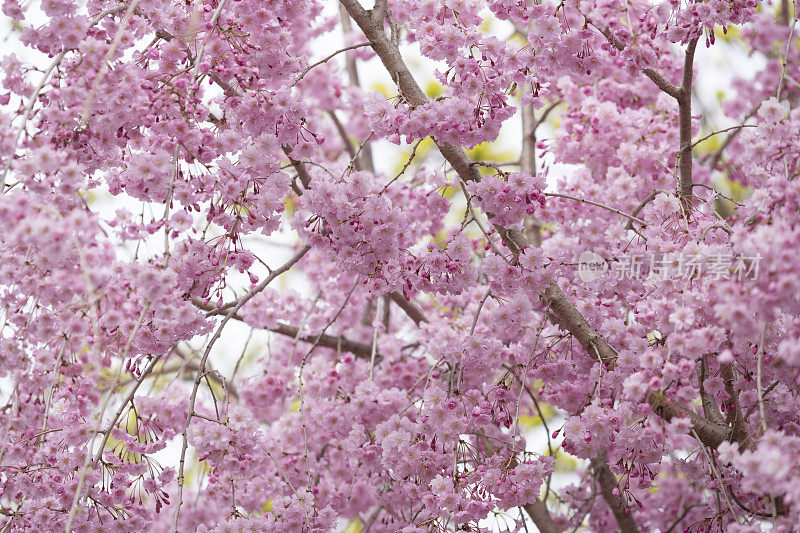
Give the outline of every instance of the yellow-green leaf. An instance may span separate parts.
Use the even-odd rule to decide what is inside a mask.
[[[343,533],[360,533],[362,529],[362,522],[359,518],[351,521],[346,528]]]

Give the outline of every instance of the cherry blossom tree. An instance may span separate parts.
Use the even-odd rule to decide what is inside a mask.
[[[800,39],[794,3],[747,0],[225,0],[1,1],[22,46],[3,52],[0,113],[0,531],[342,531],[420,533],[430,531],[794,531],[800,521],[800,192]],[[720,75],[711,58],[724,56],[729,84],[710,98],[696,88]]]

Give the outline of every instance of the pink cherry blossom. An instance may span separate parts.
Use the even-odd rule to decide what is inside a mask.
[[[89,1],[50,0],[34,3],[5,0],[1,9],[11,31],[0,65],[0,525],[1,531],[242,531],[419,533],[433,531],[793,531],[800,521],[800,294],[797,247],[800,242],[800,34],[790,2],[719,1],[338,0]]]

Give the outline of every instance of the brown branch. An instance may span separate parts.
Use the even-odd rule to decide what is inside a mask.
[[[606,342],[600,334],[589,325],[587,321],[563,293],[556,282],[552,282],[543,296],[555,316],[551,316],[551,321],[562,326],[569,331],[592,357],[597,357],[610,370],[614,368],[616,357],[616,350]],[[682,416],[690,419],[693,429],[700,437],[702,442],[710,447],[715,448],[722,442],[727,439],[727,427],[707,420],[698,414],[676,402],[667,400],[660,392],[650,391],[646,398],[657,415],[668,422],[674,417]]]
[[[303,342],[342,351],[349,352],[360,358],[370,360],[372,352],[372,346],[367,344],[356,342],[340,336],[322,334],[317,336],[311,335],[299,335],[299,328],[290,325],[278,324],[277,326],[266,328],[270,331],[286,336],[297,339]],[[382,356],[376,354],[376,361],[382,359]]]
[[[357,0],[339,0],[349,14],[369,40],[373,49],[380,59],[399,89],[403,97],[413,105],[420,105],[426,103],[428,99],[405,63],[396,45],[392,43],[383,30],[382,20],[377,20],[373,13],[364,9]],[[481,174],[462,148],[434,140],[441,154],[447,160],[463,182],[474,181],[480,181]],[[512,252],[519,254],[528,243],[524,236],[517,230],[508,230],[495,225]]]
[[[403,60],[397,47],[392,44],[384,32],[382,23],[378,24],[371,16],[371,12],[364,9],[357,0],[339,0],[369,40],[374,50],[397,85],[402,95],[413,105],[426,103],[427,98]],[[617,353],[588,323],[555,282],[551,282],[543,297],[552,312],[551,316],[554,322],[566,328],[590,354],[596,355],[607,367],[613,368]],[[669,402],[652,392],[647,396],[657,413],[668,420],[673,416],[689,416],[697,433],[714,448],[725,439],[726,430],[705,420],[699,415],[675,403]],[[481,176],[476,167],[462,149],[446,143],[437,143],[439,150],[464,182],[481,180]],[[518,254],[529,244],[523,234],[515,229],[508,229],[494,225],[513,253]],[[696,43],[690,43],[691,55],[687,49],[687,62],[691,64]],[[665,87],[676,94],[671,85]],[[689,76],[689,89],[692,80]],[[691,119],[690,111],[687,117]]]
[[[406,299],[400,292],[396,291],[388,295],[390,299],[404,311],[409,318],[410,318],[418,325],[422,322],[428,322],[428,321],[423,312],[417,305]]]
[[[403,97],[415,106],[423,104],[429,100],[414,78],[397,48],[389,39],[383,29],[382,21],[378,22],[372,17],[371,12],[364,9],[357,0],[339,0],[349,14],[369,40],[373,49],[397,85]],[[439,150],[463,181],[479,181],[481,177],[480,173],[473,165],[466,153],[460,148],[447,143],[435,141]]]
[[[550,318],[555,323],[562,326],[574,336],[591,356],[599,358],[606,367],[613,369],[616,359],[616,352],[602,337],[598,332],[591,327],[583,316],[564,294],[562,290],[555,282],[551,282],[544,294],[545,303],[553,313]]]
[[[780,8],[779,9],[778,20],[781,25],[788,26],[790,21],[790,17],[789,0],[781,0]]]
[[[370,45],[369,41],[345,47],[310,65],[300,73],[297,77],[289,86],[289,88],[294,87],[309,71],[318,66],[328,61],[340,53]]]
[[[360,81],[356,62],[354,57],[351,54],[345,53],[345,63],[350,83],[353,86],[360,87]],[[352,26],[350,17],[343,5],[339,5],[339,10],[343,33],[346,35],[352,31]]]
[[[535,146],[537,141],[536,134],[536,130],[539,123],[536,119],[533,106],[531,105],[521,105],[522,137],[520,159],[520,167],[529,174],[536,175],[536,153]]]
[[[741,133],[742,129],[735,129],[731,134],[727,136],[725,140],[717,151],[712,154],[708,154],[701,159],[701,163],[705,163],[710,157],[711,161],[709,165],[710,169],[715,169],[719,163],[725,150],[734,139]],[[752,109],[745,117],[742,125],[756,114],[761,105],[760,101],[759,104]]]
[[[693,65],[695,52],[698,39],[696,38],[689,41],[685,54],[681,86],[677,86],[668,81],[664,76],[651,68],[643,68],[643,73],[649,78],[664,92],[675,99],[678,103],[679,109],[679,133],[680,137],[679,152],[679,170],[680,174],[679,187],[679,193],[686,213],[690,212],[693,201],[692,192],[693,185],[692,176],[691,106],[692,100]],[[618,51],[622,51],[625,47],[614,36],[609,28],[598,29]]]
[[[708,356],[704,354],[700,361],[700,365],[698,371],[699,386],[701,401],[705,418],[710,421],[719,425],[725,424],[725,420],[721,413],[713,396],[705,388],[705,383],[708,373]]]
[[[534,502],[523,506],[524,509],[541,533],[559,533],[561,530],[554,521],[545,502],[537,500]]]
[[[681,87],[676,86],[670,82],[661,74],[657,71],[651,68],[644,68],[642,71],[646,76],[654,82],[659,89],[676,99],[680,98]],[[595,26],[601,34],[605,36],[612,46],[621,52],[626,48],[613,34],[608,27],[602,28]]]
[[[654,200],[657,195],[661,193],[666,194],[670,194],[665,191],[660,189],[654,189],[631,213],[632,216],[638,216],[642,209],[653,200]],[[626,225],[626,229],[633,229],[632,223],[634,221],[630,220]]]
[[[134,392],[141,384],[140,382],[147,378],[170,375],[179,372],[188,370],[195,371],[199,369],[199,365],[196,361],[188,359],[192,356],[181,352],[179,348],[175,348],[175,351],[184,362],[170,367],[164,366],[158,370],[151,371],[149,366],[142,375],[135,379],[131,378],[119,383],[116,388],[134,384]],[[238,390],[232,382],[223,376],[219,371],[209,368],[206,372],[206,377],[227,390],[232,398],[239,399]],[[120,408],[124,411],[124,407],[133,397],[130,393],[122,403]],[[113,420],[119,420],[115,416]]]
[[[730,363],[722,364],[720,369],[723,379],[726,391],[730,398],[731,407],[728,411],[728,423],[731,428],[730,434],[730,439],[740,444],[740,450],[750,449],[754,449],[754,444],[749,434],[740,406],[738,398],[738,393],[734,387],[734,378],[733,368]]]
[[[320,346],[352,353],[358,357],[368,359],[371,357],[372,349],[371,345],[350,340],[344,337],[324,334],[318,338],[312,335],[300,335],[298,327],[279,323],[275,326],[263,328],[269,331],[311,344],[315,343]],[[215,308],[202,302],[202,300],[194,299],[193,302],[199,308],[207,311],[207,316],[227,315],[226,311],[230,306],[226,305],[219,308]],[[235,313],[231,318],[241,322],[247,323],[243,317]],[[375,358],[381,358],[380,354]]]
[[[289,160],[292,166],[296,171],[301,182],[306,189],[308,189],[310,185],[311,179],[310,175],[304,163],[291,157],[292,147],[288,145],[283,145],[282,150]],[[217,85],[218,85],[223,89],[225,93],[231,96],[242,96],[243,94],[240,89],[231,85],[220,78],[216,73],[212,72],[211,77]]]
[[[521,105],[522,135],[521,151],[520,156],[520,167],[526,172],[531,175],[536,175],[536,130],[541,123],[558,103],[554,103],[545,111],[541,119],[537,120],[535,114],[533,105]],[[540,220],[533,215],[526,220],[526,226],[528,237],[534,246],[540,246],[542,238],[541,235],[542,224]]]
[[[537,120],[533,105],[521,105],[521,115],[523,136],[522,137],[522,146],[519,165],[526,172],[534,176],[537,172],[536,163],[536,147],[537,139],[536,132],[539,126],[546,120],[550,113],[562,103],[562,99],[558,99],[545,108],[541,115]]]
[[[753,124],[741,124],[733,126],[716,131],[708,134],[696,141],[692,142],[691,147],[693,148],[706,140],[721,133],[727,132],[733,130],[737,130],[743,128],[747,128],[758,127]]]
[[[689,42],[685,54],[682,85],[677,99],[679,107],[679,124],[680,144],[681,148],[679,158],[680,186],[680,196],[686,212],[690,212],[693,201],[692,154],[691,110],[692,102],[693,62],[697,43],[697,37]]]
[[[600,487],[601,494],[608,504],[617,522],[619,529],[622,533],[638,533],[639,529],[634,519],[629,506],[613,493],[614,489],[618,487],[618,482],[615,476],[608,466],[608,461],[605,449],[603,449],[598,456],[590,461],[596,479]]]
[[[374,7],[372,11],[373,20],[382,26],[385,19],[386,13],[388,6],[388,0],[375,0]]]
[[[684,406],[677,402],[667,400],[661,392],[651,391],[647,393],[646,398],[655,413],[661,418],[668,422],[677,417],[685,417],[689,418],[692,424],[692,428],[702,443],[711,448],[715,449],[724,441],[728,440],[728,430],[726,426],[713,423],[707,420],[692,410]]]
[[[356,169],[360,171],[361,166],[357,160],[356,150],[349,138],[349,137],[343,125],[333,110],[329,110],[328,114],[332,120],[343,143],[345,148],[350,156],[351,160],[355,162]]]
[[[671,533],[680,523],[688,514],[692,508],[699,507],[701,504],[691,504],[693,505],[686,506],[680,516],[674,520],[671,526],[664,531],[664,533]]]
[[[620,210],[604,204],[566,194],[558,193],[546,193],[543,194],[547,197],[553,197],[573,200],[576,201],[604,209],[629,219],[629,223],[636,222],[646,227],[648,224],[635,216],[624,212]]]
[[[561,529],[554,522],[545,502],[537,499],[536,501],[522,506],[541,533],[560,533]],[[477,434],[488,456],[499,453],[498,447],[485,435]],[[517,456],[513,455],[503,462],[510,468],[514,468],[519,464]]]
[[[776,386],[780,384],[780,380],[777,380],[774,382],[764,390],[762,395],[767,402],[766,397]],[[759,403],[757,402],[750,406],[744,416],[745,421],[749,419],[750,415],[759,407]]]
[[[100,444],[97,454],[92,464],[97,464],[101,458],[110,434],[118,422],[120,417],[125,409],[128,403],[132,401],[138,389],[152,372],[158,362],[162,357],[157,354],[135,382],[134,385],[128,393],[115,414],[111,420],[107,430],[103,432],[103,438]]]
[[[232,398],[239,399],[238,390],[233,382],[224,377],[218,370],[207,368],[205,372],[207,377],[223,388]],[[195,354],[183,352],[180,347],[176,347],[175,352],[185,362],[178,367],[170,369],[164,369],[165,374],[168,370],[175,371],[181,370],[200,371],[200,366],[199,361],[191,358]]]
[[[679,99],[681,94],[681,88],[669,82],[663,75],[651,68],[643,68],[643,73],[655,83],[657,87],[670,96],[676,99]]]
[[[310,246],[306,245],[284,264],[270,273],[268,277],[263,280],[250,291],[237,300],[236,305],[226,312],[225,316],[208,342],[200,360],[200,369],[194,382],[190,397],[188,413],[182,433],[182,440],[177,480],[178,490],[178,495],[173,517],[172,532],[177,533],[178,529],[180,511],[183,504],[183,494],[185,471],[186,452],[188,445],[188,429],[193,416],[199,387],[204,376],[207,363],[212,347],[220,337],[224,328],[234,315],[251,299],[266,288],[276,278],[292,268],[297,262],[301,260],[310,249]]]
[[[354,56],[349,53],[345,53],[345,66],[349,79],[350,85],[356,87],[361,87],[356,61]],[[372,151],[370,143],[366,141],[362,148],[361,163],[361,168],[374,173],[374,164]],[[344,7],[345,6],[339,5],[340,18],[343,31],[345,35],[349,34],[352,30],[351,19]]]
[[[288,146],[282,146],[283,150],[285,154],[289,160],[291,164],[297,173],[305,189],[309,188],[311,180],[310,174],[309,174],[305,164],[298,160],[294,159],[291,155],[292,148]]]

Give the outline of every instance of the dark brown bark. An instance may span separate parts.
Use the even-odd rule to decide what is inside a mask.
[[[616,520],[620,532],[625,533],[638,533],[639,529],[634,519],[629,506],[618,496],[614,494],[614,489],[618,487],[618,482],[615,476],[608,466],[608,461],[605,449],[595,458],[590,461],[596,479],[600,488],[601,494],[608,504]]]
[[[682,85],[680,89],[680,94],[676,97],[679,107],[679,122],[680,144],[679,164],[680,196],[687,213],[690,212],[693,203],[692,148],[692,133],[691,129],[692,101],[693,63],[697,42],[696,38],[689,42],[685,54]]]

